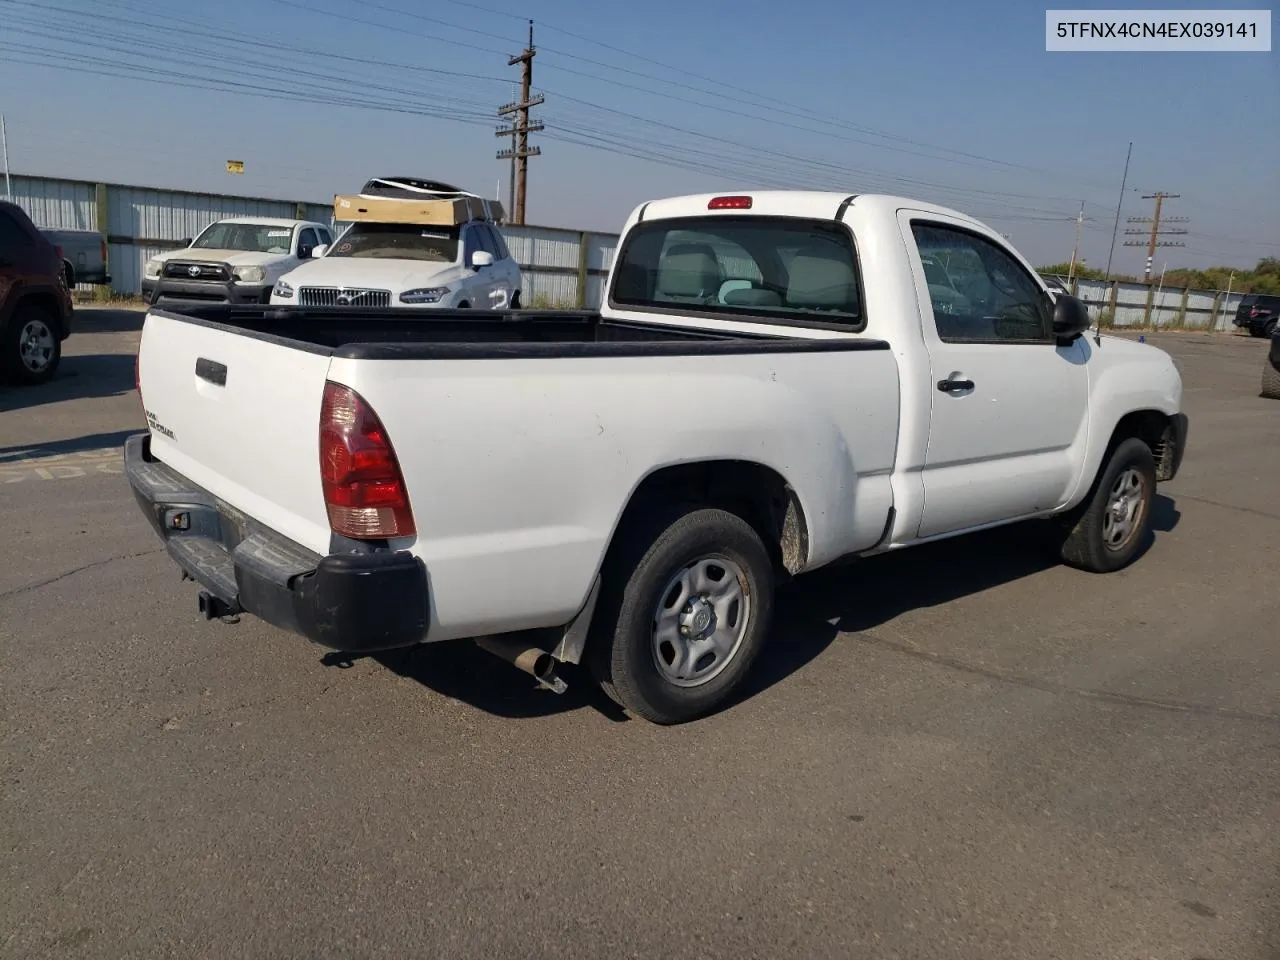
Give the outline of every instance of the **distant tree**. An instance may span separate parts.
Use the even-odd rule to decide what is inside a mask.
[[[1101,280],[1105,273],[1101,270],[1077,263],[1074,269],[1074,276],[1086,279]],[[1039,267],[1038,271],[1043,274],[1059,275],[1065,278],[1071,271],[1070,261]]]
[[[1163,280],[1164,286],[1177,289],[1186,288],[1205,290],[1226,290],[1229,284],[1233,292],[1280,295],[1280,257],[1268,257],[1260,259],[1252,270],[1223,266],[1215,266],[1204,268],[1175,268],[1166,272]],[[1038,267],[1040,273],[1066,276],[1070,267],[1069,261]],[[1103,279],[1103,271],[1090,267],[1080,267],[1077,263],[1076,276],[1088,279]],[[1113,273],[1111,280],[1133,281],[1138,278]],[[1153,282],[1159,282],[1159,273],[1153,277]]]

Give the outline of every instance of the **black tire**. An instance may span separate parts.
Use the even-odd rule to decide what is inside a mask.
[[[639,717],[658,724],[677,724],[704,716],[725,701],[745,677],[768,636],[773,616],[774,573],[769,553],[753,528],[738,516],[724,510],[693,505],[675,505],[630,517],[617,532],[602,570],[602,586],[586,655],[587,666],[604,691],[623,707]],[[696,685],[680,685],[665,675],[658,662],[659,654],[654,632],[662,596],[674,597],[673,580],[684,569],[701,563],[714,572],[717,560],[735,564],[743,575],[735,578],[746,605],[737,607],[738,615],[747,617],[735,647],[727,653],[705,681],[690,678]],[[694,667],[712,654],[700,654]],[[728,577],[727,567],[718,567]]]
[[[1264,325],[1261,335],[1265,338],[1269,338],[1273,336],[1277,328],[1278,319],[1272,319]]]
[[[1150,535],[1151,514],[1156,484],[1156,469],[1152,451],[1142,440],[1128,437],[1116,446],[1081,507],[1074,515],[1061,549],[1061,559],[1069,565],[1089,572],[1106,573],[1118,570],[1128,565],[1145,545]],[[1121,542],[1109,543],[1109,535],[1116,527],[1108,525],[1108,512],[1116,496],[1117,486],[1124,477],[1128,483],[1134,476],[1141,485],[1128,533]]]
[[[510,303],[509,309],[514,310],[518,310],[522,309],[520,298],[520,291],[518,290],[513,293]]]
[[[57,319],[40,304],[20,303],[14,311],[0,341],[0,370],[10,382],[26,385],[36,385],[47,382],[55,375],[61,360],[61,343]],[[28,355],[24,348],[33,335],[43,342],[43,348],[35,352],[38,356]],[[41,363],[35,368],[28,360]]]
[[[1280,370],[1276,369],[1268,358],[1264,363],[1261,385],[1261,396],[1270,399],[1280,399]]]
[[[470,303],[467,301],[462,301],[457,305],[457,309],[466,309],[470,308]]]
[[[1251,325],[1248,329],[1251,336],[1255,338],[1261,338],[1266,337],[1265,327],[1255,325]]]

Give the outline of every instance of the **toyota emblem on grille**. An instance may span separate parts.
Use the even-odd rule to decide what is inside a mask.
[[[190,265],[187,270],[189,276],[194,277],[198,277],[201,272],[201,268],[197,265]]]
[[[336,297],[336,304],[343,305],[349,305],[352,300],[352,295],[344,292],[338,294]]]

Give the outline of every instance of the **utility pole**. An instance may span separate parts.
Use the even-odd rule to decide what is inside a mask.
[[[12,201],[12,196],[7,147],[7,136],[5,128],[5,123],[3,115],[0,115],[0,142],[3,148],[3,158],[5,182],[6,199]]]
[[[1223,299],[1223,303],[1224,311],[1228,306],[1228,302],[1231,295],[1232,288],[1234,277],[1234,270],[1232,270],[1229,275],[1229,280],[1225,297]],[[1217,328],[1218,319],[1215,315],[1215,324],[1214,329]]]
[[[1146,242],[1147,252],[1143,279],[1145,283],[1150,283],[1155,251],[1157,247],[1185,247],[1185,242],[1161,240],[1161,237],[1169,235],[1185,235],[1189,231],[1184,228],[1161,229],[1161,223],[1184,223],[1189,221],[1188,217],[1162,217],[1162,204],[1164,199],[1175,199],[1181,196],[1158,191],[1150,195],[1144,195],[1142,199],[1151,199],[1155,201],[1154,213],[1152,217],[1127,217],[1127,223],[1150,223],[1149,235]],[[1139,235],[1148,234],[1147,229],[1126,229],[1126,235]],[[1144,246],[1143,242],[1139,240],[1126,240],[1124,246]]]
[[[510,127],[499,127],[495,135],[499,137],[510,136],[513,142],[512,149],[498,152],[497,159],[513,159],[516,165],[513,224],[524,225],[527,197],[527,166],[529,157],[541,155],[540,147],[530,147],[528,143],[528,133],[542,130],[545,126],[539,121],[530,122],[529,109],[544,102],[545,98],[540,94],[531,97],[532,73],[532,64],[536,51],[533,42],[533,21],[530,19],[528,44],[521,54],[509,58],[509,66],[520,64],[522,68],[521,93],[520,100],[500,107],[497,112],[502,118],[515,113],[516,119]]]
[[[1073,282],[1075,269],[1081,238],[1083,223],[1085,202],[1082,200],[1079,213],[1076,219],[1076,225],[1075,242],[1069,268],[1068,283],[1069,289]]]

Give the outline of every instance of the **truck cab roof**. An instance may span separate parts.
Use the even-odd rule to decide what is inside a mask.
[[[779,190],[745,191],[694,194],[651,201],[637,206],[628,221],[628,226],[639,221],[709,215],[744,215],[806,217],[817,219],[835,219],[843,208],[856,204],[860,208],[878,208],[881,212],[905,208],[935,213],[968,221],[981,225],[979,221],[956,210],[939,205],[894,195],[827,191]],[[749,198],[750,206],[732,206],[715,209],[710,208],[711,201],[720,197]]]

